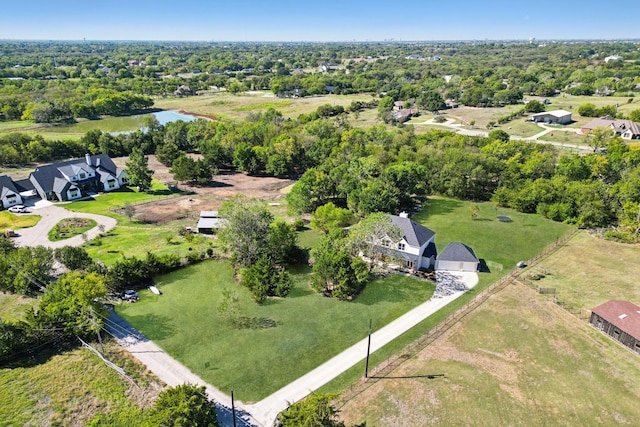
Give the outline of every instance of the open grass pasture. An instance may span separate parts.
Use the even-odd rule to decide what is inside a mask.
[[[526,121],[526,119],[522,118],[518,118],[514,120],[509,122],[502,125],[497,126],[497,129],[500,129],[510,134],[525,137],[530,137],[544,131],[544,129],[534,123]]]
[[[329,95],[300,98],[288,98],[284,99],[275,97],[271,92],[264,91],[248,92],[235,95],[223,91],[209,95],[181,98],[156,99],[154,107],[164,109],[181,109],[194,113],[226,119],[241,120],[251,113],[263,112],[270,108],[278,109],[286,118],[296,118],[301,114],[307,114],[316,110],[321,105],[326,104],[348,106],[353,100],[368,101],[372,99],[371,95]]]
[[[546,134],[539,138],[540,141],[558,142],[567,144],[580,145],[588,146],[587,136],[583,134],[577,134],[573,132],[559,131],[553,131]]]
[[[142,407],[149,407],[161,388],[157,380],[145,372],[145,368],[133,360],[129,354],[115,343],[109,341],[105,346],[107,357],[123,368],[135,379],[140,388],[134,386],[105,365],[101,360],[87,349],[80,348],[55,354],[41,354],[30,364],[0,367],[0,426],[78,426],[85,425],[99,413],[121,412],[134,414]]]
[[[0,212],[0,231],[3,231],[7,229],[16,230],[22,228],[32,227],[38,223],[41,219],[40,215],[28,214],[30,215],[16,215],[5,210]]]
[[[499,118],[521,109],[523,105],[510,105],[503,107],[491,107],[485,108],[461,106],[457,108],[446,110],[446,115],[459,121],[466,125],[470,125],[471,121],[475,121],[474,128],[485,129],[489,121],[497,121]]]
[[[612,299],[628,300],[640,305],[640,246],[608,241],[591,235],[585,231],[581,231],[556,252],[544,259],[524,276],[540,273],[547,273],[544,278],[532,282],[539,287],[556,288],[558,298],[574,307],[589,310],[602,303]]]
[[[553,305],[548,299],[521,285],[510,285],[492,297],[480,307],[465,317],[442,337],[350,401],[342,409],[341,416],[349,425],[366,421],[367,425],[392,426],[504,426],[635,425],[640,417],[640,388],[640,359],[599,332]],[[438,373],[444,377],[427,378]]]
[[[306,373],[366,336],[370,318],[374,329],[378,329],[430,297],[434,289],[434,284],[406,277],[396,276],[374,281],[351,303],[322,297],[309,287],[310,271],[306,268],[291,272],[294,285],[289,296],[283,299],[271,299],[261,306],[253,302],[248,291],[235,283],[231,263],[224,261],[207,261],[155,279],[164,295],[158,297],[142,290],[139,303],[119,306],[117,312],[152,340],[206,381],[226,392],[235,390],[237,398],[246,401],[257,401]],[[218,310],[225,289],[236,293],[239,299],[239,315],[235,323],[226,321]]]

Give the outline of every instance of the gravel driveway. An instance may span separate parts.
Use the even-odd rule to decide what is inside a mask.
[[[45,206],[29,206],[29,213],[40,215],[41,219],[35,226],[16,230],[17,236],[12,240],[19,246],[38,246],[40,245],[51,248],[57,248],[65,246],[81,246],[84,242],[81,234],[67,239],[54,242],[50,241],[48,237],[49,231],[60,221],[67,218],[87,218],[96,221],[97,226],[87,231],[86,234],[89,240],[94,238],[100,234],[99,225],[103,225],[105,231],[111,230],[115,227],[117,222],[115,219],[101,215],[82,213],[68,211],[62,207],[44,203]]]

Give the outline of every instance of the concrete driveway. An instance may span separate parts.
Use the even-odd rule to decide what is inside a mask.
[[[58,248],[66,246],[81,246],[84,242],[81,234],[67,239],[54,242],[50,241],[48,237],[49,231],[60,221],[67,218],[87,218],[96,221],[97,226],[87,231],[86,234],[89,240],[94,238],[100,234],[99,226],[103,224],[105,232],[116,227],[116,219],[101,215],[72,212],[67,210],[62,207],[53,205],[50,203],[40,201],[29,206],[29,213],[40,215],[42,219],[33,227],[24,228],[16,231],[17,235],[13,240],[18,246],[43,246],[51,248]]]

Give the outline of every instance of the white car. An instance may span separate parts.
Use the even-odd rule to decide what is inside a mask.
[[[8,211],[14,213],[24,213],[28,212],[27,207],[23,205],[16,205],[8,208]]]
[[[124,300],[130,302],[134,302],[138,300],[138,294],[136,291],[132,290],[127,290],[123,293],[122,298]]]

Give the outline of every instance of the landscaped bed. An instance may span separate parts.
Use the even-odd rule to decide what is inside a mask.
[[[49,240],[54,241],[64,240],[82,234],[96,226],[96,221],[86,218],[66,218],[57,223],[48,233]]]
[[[374,281],[351,303],[323,297],[312,290],[308,284],[310,278],[308,269],[300,269],[292,274],[294,285],[288,298],[268,300],[262,307],[254,303],[248,291],[235,283],[231,263],[224,261],[208,261],[159,278],[155,281],[163,293],[161,297],[142,291],[138,304],[124,305],[117,308],[118,313],[152,340],[206,381],[228,393],[232,388],[240,400],[257,401],[306,373],[366,336],[370,318],[376,330],[431,297],[435,284],[397,275]],[[236,321],[230,322],[217,310],[223,298],[222,290],[231,290],[238,294],[240,311]]]

